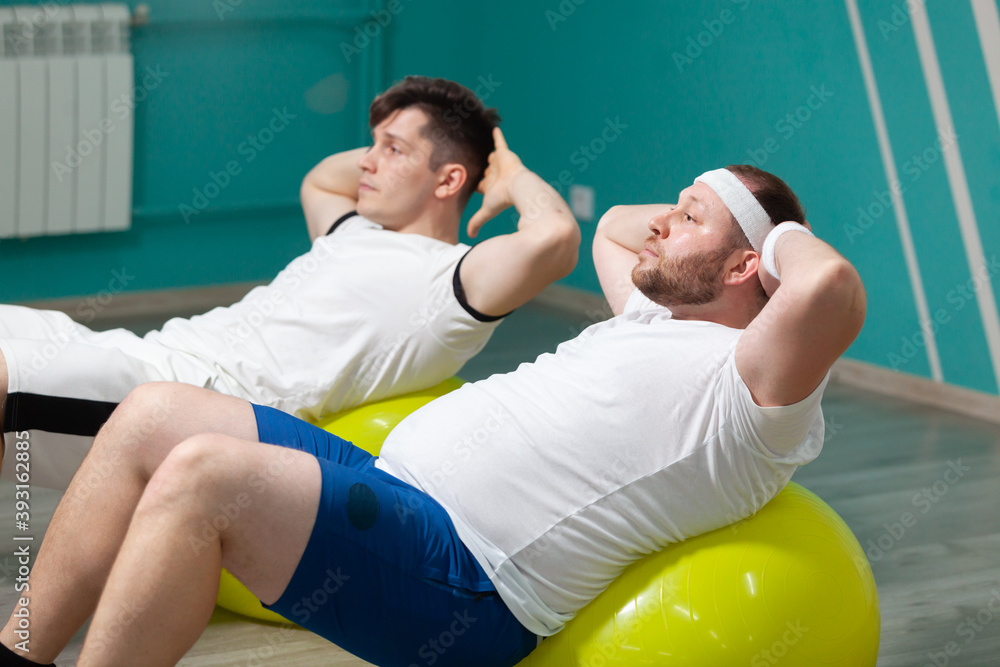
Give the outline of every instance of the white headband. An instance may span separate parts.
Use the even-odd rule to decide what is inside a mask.
[[[761,252],[765,240],[773,227],[770,217],[751,192],[733,173],[726,169],[718,169],[701,174],[695,181],[705,183],[717,194],[736,219],[756,251]]]

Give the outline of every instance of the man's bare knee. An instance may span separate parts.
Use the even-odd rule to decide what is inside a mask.
[[[112,414],[95,439],[93,455],[109,455],[125,461],[135,461],[146,473],[146,479],[150,477],[166,455],[178,441],[171,434],[173,421],[181,419],[183,398],[181,389],[185,386],[166,382],[155,382],[141,385],[132,390]]]
[[[218,442],[220,436],[212,434],[203,434],[190,437],[175,446],[166,455],[150,480],[143,497],[143,503],[149,508],[153,506],[165,506],[179,509],[182,504],[202,504],[207,501],[208,497],[219,489],[219,476],[224,474],[225,466],[219,464],[218,459],[221,454]]]

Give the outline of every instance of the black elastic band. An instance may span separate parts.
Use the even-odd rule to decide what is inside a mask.
[[[4,666],[19,667],[55,667],[54,663],[44,664],[31,661],[14,651],[5,645],[0,644],[0,665]]]
[[[117,406],[117,403],[84,399],[51,396],[18,392],[8,395],[3,427],[4,432],[24,431],[36,429],[57,433],[85,436],[95,436]]]
[[[466,312],[478,321],[483,322],[495,322],[508,316],[511,312],[498,316],[493,316],[484,314],[475,309],[468,303],[460,277],[460,270],[462,263],[472,249],[470,249],[460,260],[456,266],[453,277],[453,291],[458,301]]]
[[[354,216],[358,215],[356,210],[344,214],[333,223],[326,234],[327,235],[331,234],[344,222],[348,219]]]

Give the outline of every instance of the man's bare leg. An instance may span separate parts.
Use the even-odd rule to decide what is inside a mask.
[[[256,424],[250,403],[185,384],[157,383],[140,386],[125,399],[99,434],[89,455],[73,479],[55,513],[31,573],[31,588],[20,595],[27,600],[31,621],[31,653],[24,656],[41,664],[52,662],[94,610],[134,512],[146,486],[165,457],[180,441],[208,430],[256,440]],[[14,616],[0,632],[0,642],[13,648],[16,641]]]
[[[155,473],[139,504],[101,598],[77,664],[81,667],[89,665],[175,665],[192,646],[206,627],[216,600],[221,566],[225,566],[264,602],[273,604],[287,587],[308,543],[316,517],[322,484],[319,464],[313,456],[302,452],[215,434],[194,436],[174,449]],[[251,500],[237,515],[224,522],[214,521],[243,494]],[[205,531],[205,526],[225,526],[217,531]]]

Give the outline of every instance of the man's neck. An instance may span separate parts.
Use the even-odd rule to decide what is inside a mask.
[[[453,245],[457,244],[459,239],[458,231],[461,217],[459,212],[439,210],[425,211],[412,220],[397,228],[397,232],[423,235]]]
[[[731,294],[720,298],[708,304],[694,306],[690,305],[679,305],[669,306],[673,319],[682,320],[693,320],[713,322],[730,328],[745,329],[761,310],[752,295],[743,295]]]

